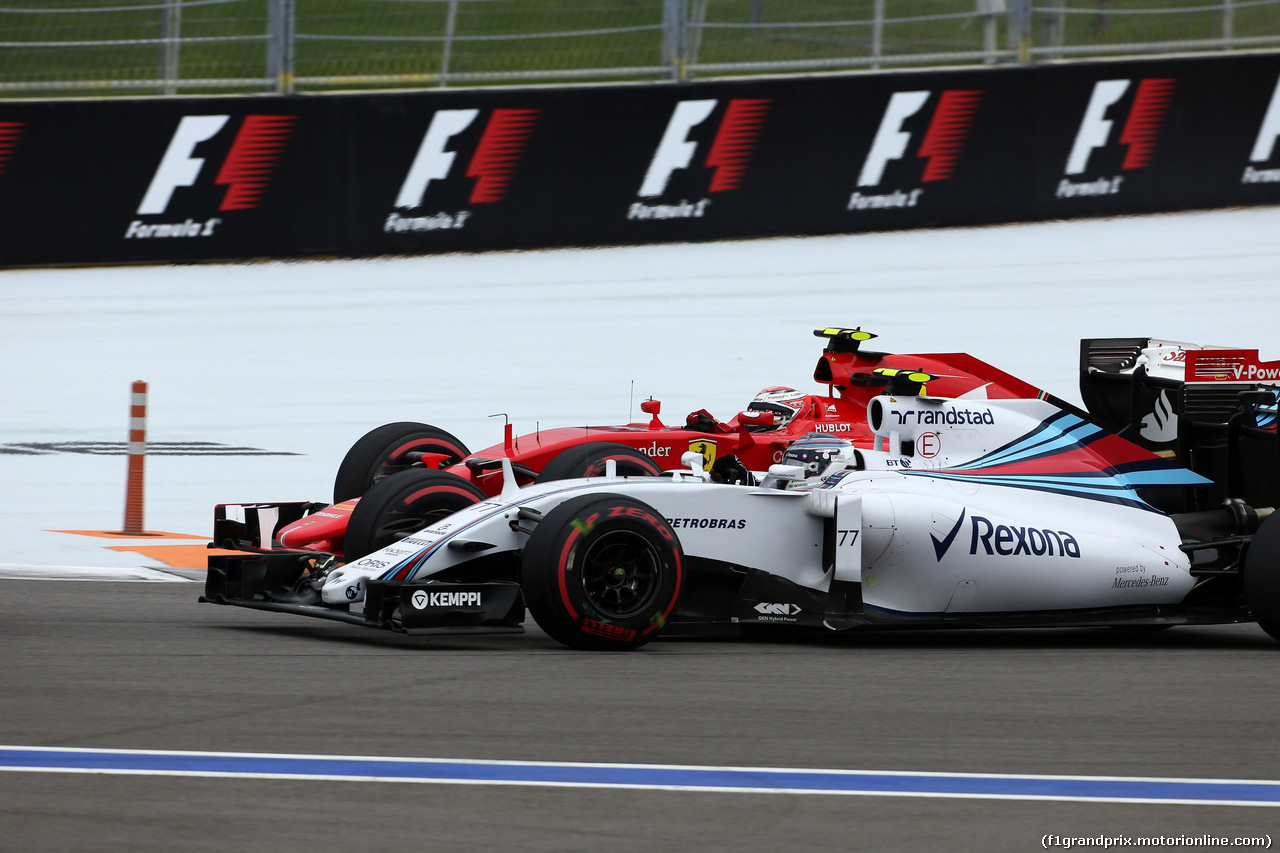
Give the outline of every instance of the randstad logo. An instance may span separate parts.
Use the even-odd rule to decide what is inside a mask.
[[[711,172],[706,192],[712,194],[735,190],[741,186],[772,101],[768,99],[735,98],[728,101],[709,145],[690,138],[696,129],[708,122],[720,103],[719,99],[686,100],[677,103],[651,159],[637,194],[642,199],[660,199],[667,191],[673,176],[695,168],[695,159],[701,156],[700,147],[707,151],[700,164]],[[628,208],[627,219],[638,220],[698,218],[704,216],[712,202],[709,197],[692,201],[685,199],[671,203],[634,202]]]
[[[929,122],[921,135],[907,129],[910,121],[923,112],[934,93],[928,90],[894,92],[890,98],[882,116],[875,136],[861,167],[857,183],[859,188],[879,187],[886,171],[897,161],[904,161],[916,136],[920,137],[914,157],[924,162],[920,171],[910,170],[911,183],[929,183],[951,179],[984,94],[978,90],[942,90],[934,102]],[[895,189],[890,192],[867,193],[860,189],[852,194],[847,205],[847,210],[860,210],[915,207],[924,193],[924,188],[915,187],[907,190]],[[893,169],[901,176],[903,169]]]
[[[1096,153],[1117,144],[1124,146],[1124,156],[1119,171],[1130,171],[1144,168],[1149,165],[1155,153],[1159,136],[1178,81],[1171,78],[1148,78],[1139,80],[1135,88],[1131,79],[1096,81],[1064,168],[1064,176],[1074,176],[1086,174]],[[1116,175],[1087,181],[1060,180],[1055,192],[1056,198],[1066,198],[1111,195],[1121,192],[1125,175]],[[1134,92],[1127,111],[1118,105],[1132,88]],[[1113,140],[1117,123],[1121,127],[1118,137]]]

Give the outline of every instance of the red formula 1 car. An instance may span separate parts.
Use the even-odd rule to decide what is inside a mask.
[[[890,354],[862,350],[862,344],[877,336],[859,329],[823,328],[813,333],[827,342],[812,376],[826,391],[809,395],[790,388],[765,388],[745,410],[723,423],[703,409],[689,414],[682,426],[667,426],[660,419],[660,402],[651,399],[640,404],[649,421],[615,426],[561,427],[515,437],[509,424],[504,443],[473,452],[449,432],[424,423],[402,422],[377,427],[358,440],[345,457],[336,475],[333,505],[300,502],[253,509],[255,505],[231,504],[217,507],[215,543],[226,548],[252,549],[261,545],[330,553],[348,560],[370,553],[444,515],[493,496],[502,489],[502,460],[509,460],[519,484],[602,475],[610,462],[621,475],[658,474],[683,467],[680,459],[691,450],[702,454],[705,469],[719,482],[743,482],[781,460],[784,449],[799,437],[815,432],[832,434],[870,449],[875,439],[866,421],[869,400],[885,391],[974,399],[1049,398],[1044,392],[968,354]],[[917,451],[930,456],[928,446]]]

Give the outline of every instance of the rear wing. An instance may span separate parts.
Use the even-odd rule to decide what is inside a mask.
[[[1261,362],[1257,350],[1230,349],[1148,338],[1082,339],[1080,354],[1080,389],[1083,402],[1095,422],[1149,450],[1177,460],[1180,464],[1215,481],[1218,489],[1206,489],[1201,501],[1206,509],[1231,496],[1256,506],[1280,505],[1280,444],[1276,430],[1276,403],[1280,393],[1280,362]]]

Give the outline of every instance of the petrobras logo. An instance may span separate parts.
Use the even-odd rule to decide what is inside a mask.
[[[1058,199],[1112,195],[1121,193],[1125,176],[1115,174],[1082,180],[1071,180],[1089,173],[1091,162],[1098,153],[1120,146],[1125,150],[1118,170],[1124,172],[1141,169],[1149,165],[1155,153],[1159,136],[1178,81],[1172,78],[1146,78],[1141,80],[1121,79],[1096,81],[1076,135],[1055,194]],[[1127,111],[1120,103],[1133,92]]]
[[[771,105],[772,99],[735,98],[728,100],[709,142],[704,139],[711,133],[705,127],[720,105],[720,98],[677,101],[637,192],[637,197],[644,200],[631,203],[626,213],[629,220],[657,220],[702,218],[713,203],[709,195],[736,190],[741,186]],[[692,200],[686,198],[659,203],[668,192],[673,179],[678,177],[681,186],[706,186],[706,196]],[[709,181],[704,184],[698,175],[690,175],[699,159],[702,168],[710,171]],[[695,133],[698,128],[708,132]]]
[[[949,180],[953,175],[984,94],[981,90],[941,90],[936,99],[932,90],[893,92],[882,116],[875,136],[859,173],[856,192],[851,193],[846,210],[857,211],[916,207],[925,192],[925,187],[911,185]],[[880,187],[887,170],[912,179],[907,185],[888,189]],[[924,160],[920,171],[896,165],[905,160],[914,143],[916,160]],[[922,131],[910,129],[920,124],[924,115],[930,116]],[[932,99],[934,104],[930,113],[924,109]]]
[[[18,146],[20,140],[26,128],[26,122],[0,122],[0,178],[3,178],[5,170]]]
[[[1241,180],[1242,184],[1273,183],[1280,183],[1280,167],[1259,168],[1252,164],[1265,164],[1272,160],[1275,153],[1277,139],[1280,135],[1280,79],[1277,79],[1268,107],[1263,118],[1249,158],[1250,164],[1246,166]]]
[[[1081,555],[1078,540],[1067,531],[1044,527],[998,524],[985,517],[976,515],[968,517],[970,533],[968,555],[1000,556],[1053,557],[1079,559]],[[931,538],[937,560],[941,562],[965,525],[967,510],[962,510],[959,519],[940,537],[931,531]]]
[[[177,126],[136,211],[138,217],[165,216],[176,201],[205,184],[227,187],[216,210],[223,213],[257,208],[268,188],[280,158],[287,144],[297,117],[289,115],[249,114],[236,127],[230,115],[184,116]],[[153,222],[142,218],[131,221],[123,236],[127,239],[211,237],[223,220],[220,216],[200,219],[188,218],[180,222]],[[225,156],[215,164],[208,164],[206,156],[197,156],[197,149],[225,133],[232,125],[236,131]]]
[[[472,206],[492,204],[504,200],[541,112],[537,109],[500,108],[489,111],[464,171],[456,162],[462,150],[459,139],[477,127],[483,110],[471,108],[438,110],[433,114],[394,201],[394,210],[387,215],[383,225],[383,233],[409,233],[462,229],[473,214]],[[431,212],[420,210],[431,201],[438,185],[448,186],[466,179],[474,180],[465,206],[451,210],[437,209]]]

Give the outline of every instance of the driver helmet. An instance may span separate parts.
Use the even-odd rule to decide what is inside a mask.
[[[782,465],[802,466],[805,470],[805,481],[821,480],[856,463],[858,458],[856,449],[852,442],[820,433],[810,433],[790,445],[783,454]]]
[[[772,386],[761,390],[747,407],[747,411],[768,411],[774,414],[774,429],[780,428],[788,424],[803,408],[807,399],[806,395],[792,388],[781,386]]]

